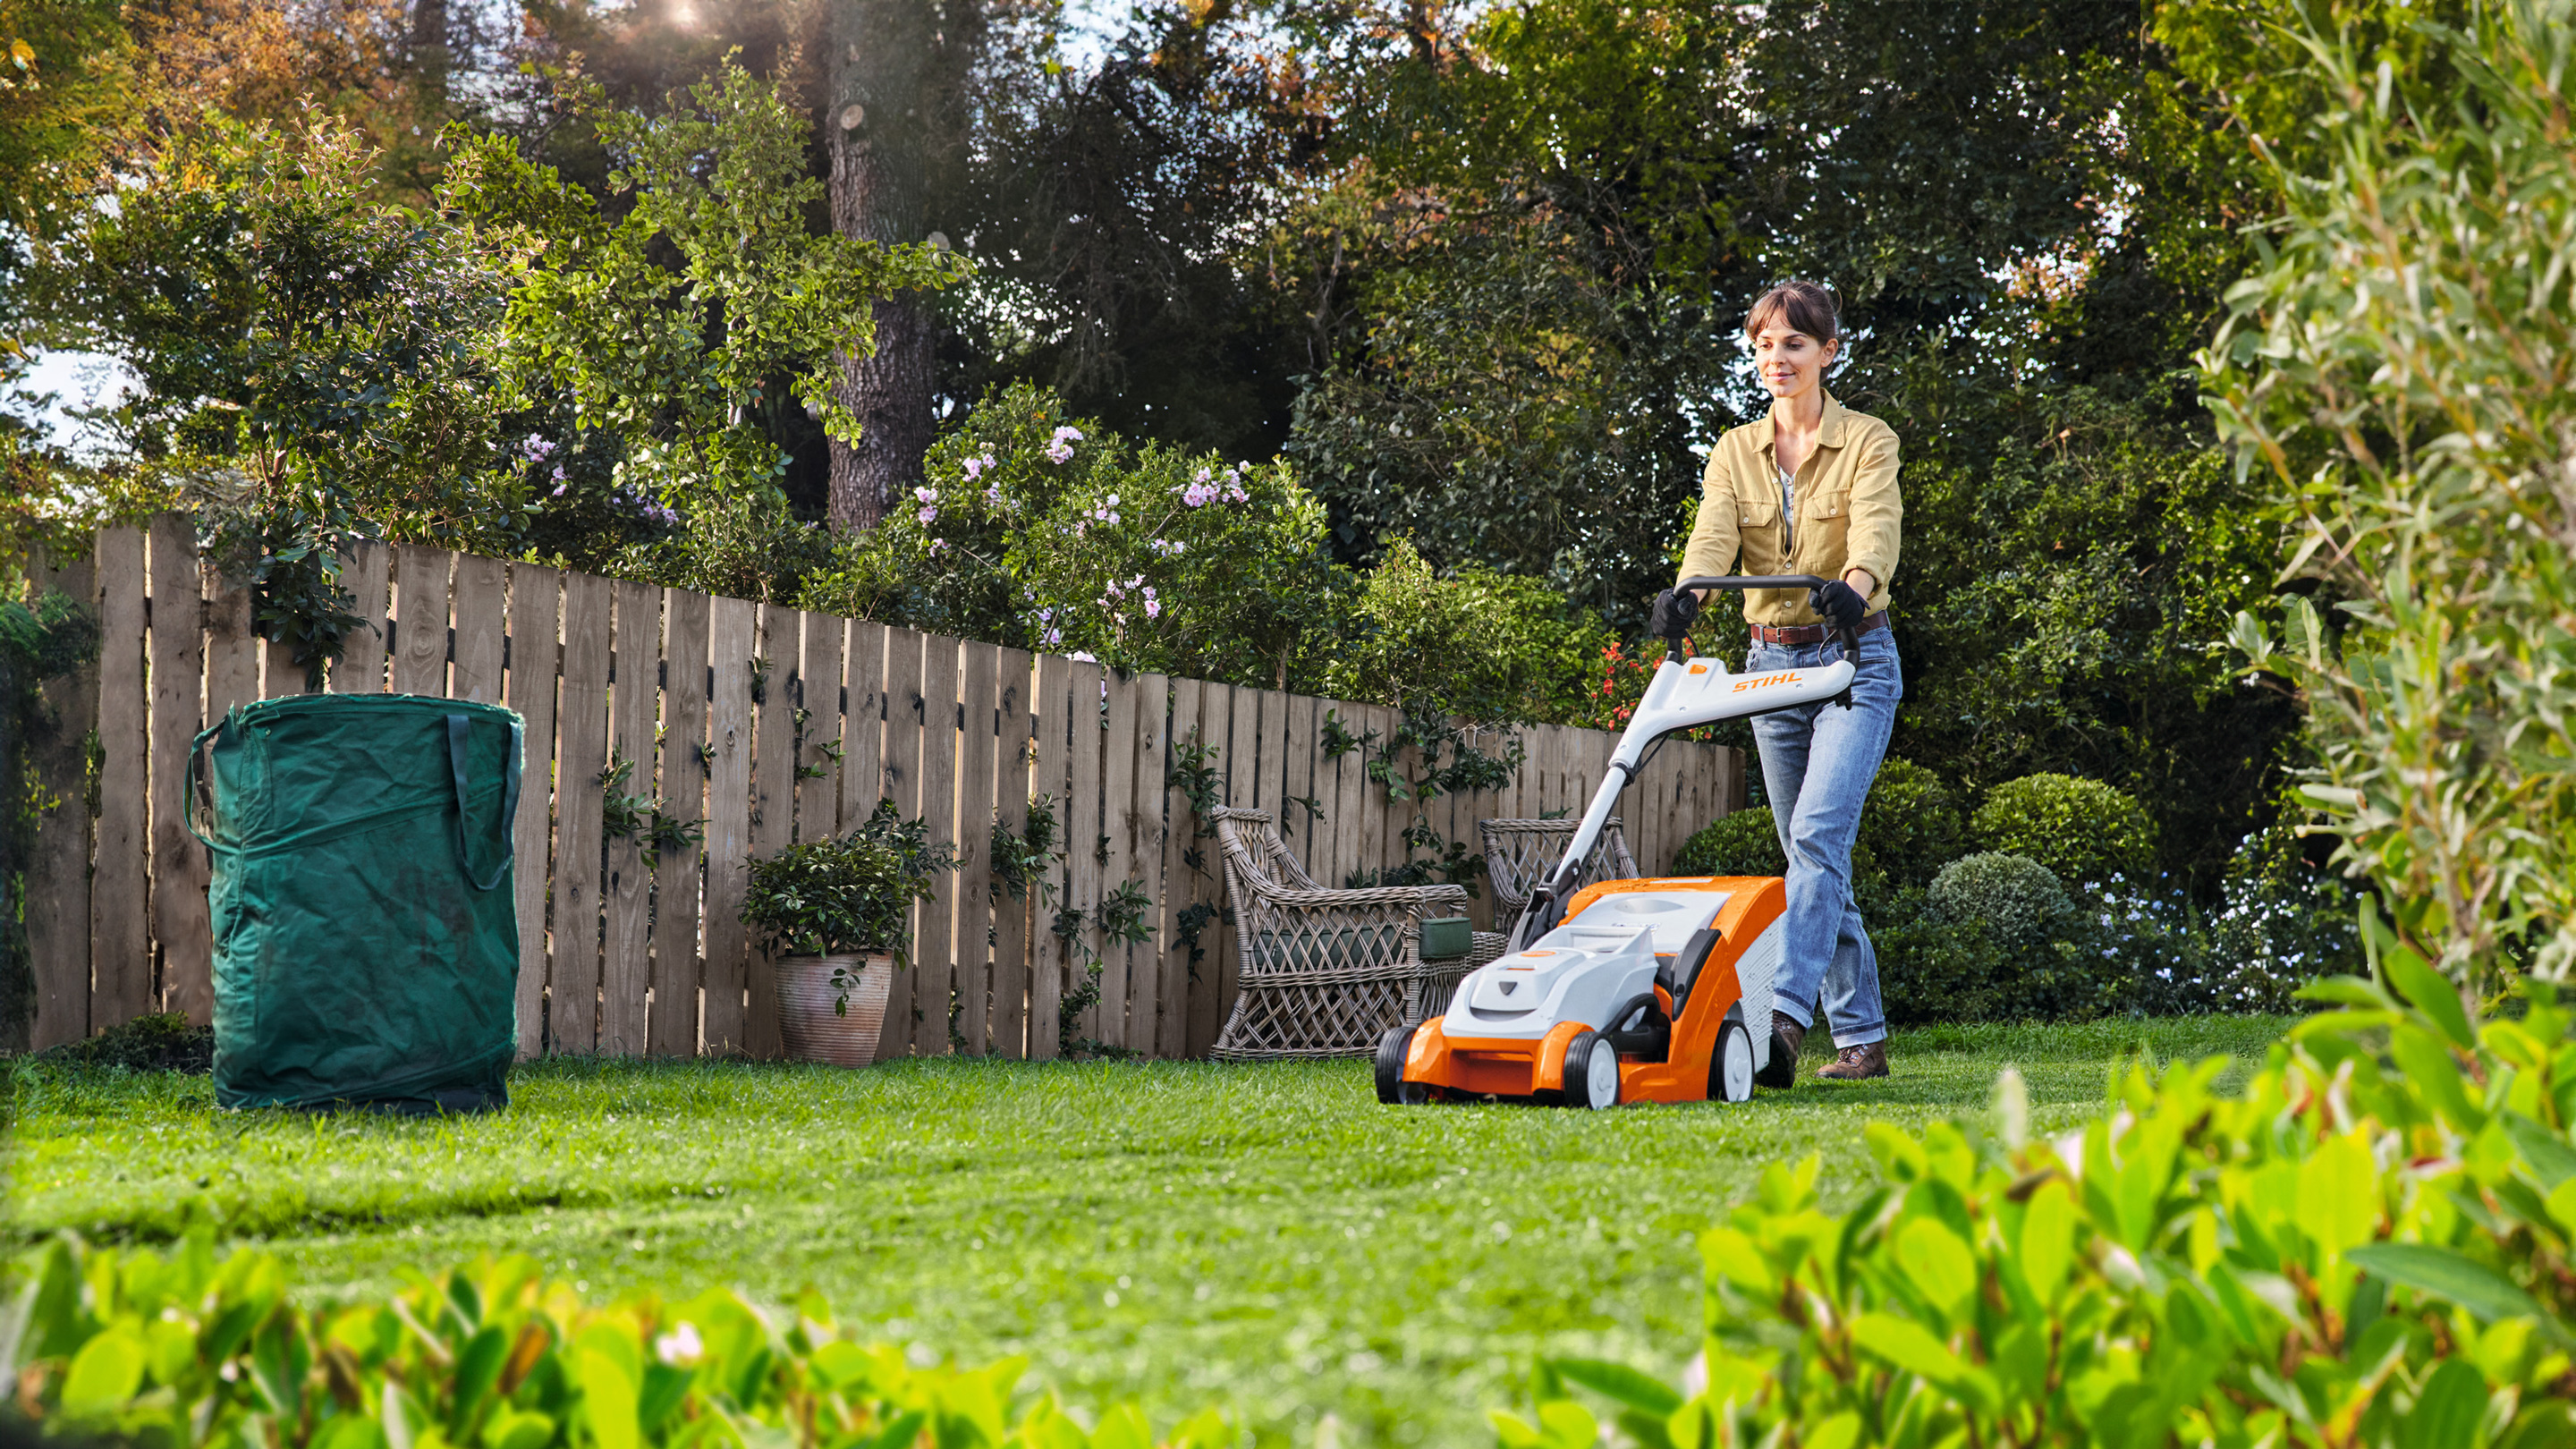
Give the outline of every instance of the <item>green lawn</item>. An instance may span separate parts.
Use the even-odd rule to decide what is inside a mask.
[[[388,1284],[407,1267],[521,1250],[596,1296],[734,1282],[771,1301],[811,1284],[878,1336],[974,1362],[1020,1351],[1078,1403],[1142,1396],[1165,1424],[1180,1407],[1224,1401],[1256,1426],[1307,1441],[1319,1416],[1336,1415],[1344,1443],[1490,1444],[1481,1410],[1508,1402],[1534,1351],[1599,1354],[1671,1374],[1696,1347],[1700,1278],[1694,1236],[1774,1158],[1824,1153],[1827,1197],[1847,1202],[1863,1179],[1862,1124],[1873,1117],[1911,1124],[1981,1109],[1996,1070],[2011,1061],[2029,1078],[2037,1129],[2060,1131],[2099,1109],[2108,1067],[2142,1041],[2163,1057],[2229,1052],[2245,1063],[2283,1028],[2277,1017],[1914,1032],[1898,1037],[1892,1081],[1838,1090],[1808,1085],[1737,1107],[1644,1107],[1597,1115],[1537,1108],[1379,1108],[1363,1062],[1266,1066],[922,1060],[857,1073],[763,1064],[552,1061],[520,1070],[507,1114],[443,1121],[213,1111],[206,1077],[21,1067],[11,1199],[23,1229],[74,1228],[99,1240],[156,1240],[210,1207],[228,1237],[281,1252],[313,1288]]]

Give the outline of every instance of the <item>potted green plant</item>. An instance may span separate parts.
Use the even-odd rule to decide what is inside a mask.
[[[789,1058],[861,1068],[874,1060],[896,964],[909,965],[908,919],[913,902],[930,900],[935,876],[960,864],[954,847],[930,844],[923,820],[901,821],[891,800],[881,800],[871,817],[846,835],[803,842],[749,864],[749,883],[741,915],[776,953],[775,980],[783,1042]]]

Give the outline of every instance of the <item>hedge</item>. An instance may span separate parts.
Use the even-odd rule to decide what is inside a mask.
[[[218,1258],[203,1226],[169,1254],[88,1247],[68,1234],[41,1245],[19,1262],[5,1356],[17,1383],[16,1406],[54,1432],[116,1435],[146,1449],[514,1449],[739,1446],[743,1449],[1149,1449],[1231,1449],[1241,1434],[1210,1410],[1160,1436],[1133,1405],[1111,1409],[1088,1431],[1050,1394],[1019,1397],[1024,1358],[975,1369],[912,1367],[901,1348],[861,1344],[835,1328],[828,1308],[812,1294],[774,1314],[727,1290],[668,1305],[648,1296],[593,1308],[526,1257],[491,1259],[429,1277],[384,1300],[298,1306],[276,1257],[246,1248]]]
[[[1535,1420],[1496,1415],[1505,1449],[1575,1449],[1595,1443],[1598,1405],[1638,1444],[1694,1449],[1722,1444],[1841,1449],[1949,1446],[2343,1446],[2550,1449],[2576,1441],[2576,1274],[2569,1270],[2575,1221],[2576,1018],[2536,981],[2524,1019],[2475,1024],[2446,980],[2382,940],[2388,983],[2340,977],[2316,990],[2344,1007],[2303,1021],[2240,1092],[2214,1091],[2223,1059],[2158,1070],[2143,1062],[2112,1086],[2108,1114],[2062,1140],[2032,1140],[2017,1077],[2000,1081],[1992,1120],[1915,1133],[1870,1126],[1879,1184],[1848,1214],[1819,1210],[1816,1160],[1766,1169],[1754,1197],[1701,1239],[1708,1285],[1704,1354],[1679,1389],[1613,1365],[1572,1361],[1541,1366]]]

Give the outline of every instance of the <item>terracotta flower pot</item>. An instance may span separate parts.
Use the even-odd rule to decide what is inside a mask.
[[[787,1058],[854,1068],[869,1066],[875,1059],[889,996],[893,961],[890,952],[852,955],[783,957],[776,960],[774,972],[782,1038]],[[833,978],[837,969],[845,971],[844,984],[836,988]],[[836,1010],[836,1002],[845,997],[845,1010]]]

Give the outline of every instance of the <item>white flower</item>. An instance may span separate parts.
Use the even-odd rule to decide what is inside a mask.
[[[656,1337],[655,1346],[657,1355],[664,1363],[676,1365],[702,1357],[705,1345],[693,1324],[683,1321],[676,1325],[674,1332]]]

